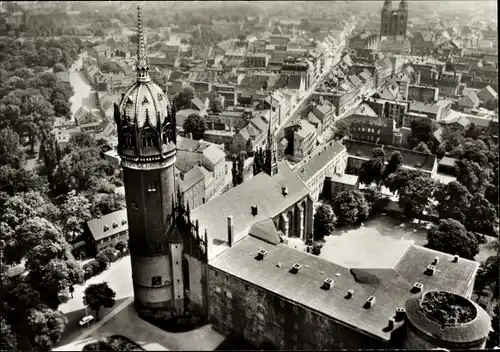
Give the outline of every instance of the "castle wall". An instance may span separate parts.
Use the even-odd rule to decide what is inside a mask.
[[[226,333],[235,333],[243,337],[258,347],[264,343],[271,343],[279,349],[306,350],[335,349],[383,348],[388,346],[387,344],[363,334],[351,328],[336,322],[328,317],[306,308],[295,304],[277,295],[261,289],[250,283],[244,281],[213,268],[209,267],[208,273],[209,283],[208,291],[209,299],[209,317],[217,327]]]

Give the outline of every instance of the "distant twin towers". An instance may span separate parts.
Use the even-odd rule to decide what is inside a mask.
[[[392,8],[392,0],[385,0],[382,10],[381,19],[381,23],[380,36],[394,36],[399,35],[406,36],[408,17],[408,5],[406,0],[402,0],[399,5],[399,8],[394,10]]]

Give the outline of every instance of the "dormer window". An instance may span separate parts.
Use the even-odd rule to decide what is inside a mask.
[[[106,225],[104,225],[103,230],[105,232],[109,230],[109,227]]]
[[[163,97],[163,95],[159,93],[157,95],[158,100],[160,100],[161,101]]]
[[[145,104],[149,104],[149,101],[146,96],[145,96],[142,102],[143,106]]]
[[[157,186],[156,182],[149,182],[148,185],[148,192],[155,192],[157,190]]]
[[[117,223],[113,221],[112,226],[113,228],[117,228],[118,226],[118,224]]]
[[[129,96],[128,95],[127,102],[127,106],[129,104],[133,104],[133,101],[131,97]]]

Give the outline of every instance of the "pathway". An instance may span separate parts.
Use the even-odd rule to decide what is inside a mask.
[[[82,106],[93,112],[96,113],[100,116],[100,110],[97,104],[96,93],[93,88],[87,80],[84,74],[81,70],[83,64],[83,60],[86,56],[86,53],[80,55],[79,59],[75,62],[69,70],[70,79],[70,83],[74,90],[74,95],[70,99],[72,106],[71,108],[73,116]]]

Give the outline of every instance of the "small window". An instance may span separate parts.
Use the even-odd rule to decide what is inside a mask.
[[[153,276],[152,279],[152,286],[157,286],[161,285],[161,276]]]
[[[215,291],[218,293],[221,293],[221,288],[219,287],[215,287]]]
[[[161,247],[159,243],[155,243],[150,245],[151,250],[153,253],[157,253],[161,251]]]
[[[180,281],[181,280],[177,279],[177,283],[180,283]]]
[[[180,262],[176,261],[176,265],[180,264],[178,263]]]
[[[143,106],[144,104],[148,104],[149,102],[149,101],[146,96],[145,96],[142,102]]]
[[[245,284],[245,289],[246,291],[250,291],[250,286],[247,284]]]
[[[149,182],[148,185],[148,192],[155,192],[157,190],[157,186],[156,182]]]
[[[232,298],[232,293],[230,291],[226,291],[226,297],[230,299]]]
[[[135,202],[131,202],[131,205],[132,209],[137,210],[137,204]]]
[[[178,299],[182,298],[180,297],[182,296],[178,295]]]

